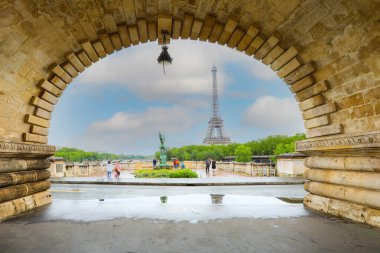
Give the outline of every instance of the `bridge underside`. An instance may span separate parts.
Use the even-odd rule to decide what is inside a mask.
[[[309,193],[303,203],[313,209],[380,227],[380,2],[375,0],[361,1],[324,1],[320,0],[300,1],[262,1],[224,0],[220,1],[198,0],[179,1],[161,0],[144,1],[140,0],[106,1],[34,1],[1,1],[0,9],[0,220],[50,202],[49,185],[46,158],[54,153],[54,147],[48,146],[48,132],[54,107],[67,86],[81,73],[93,64],[115,51],[149,41],[162,42],[161,30],[168,30],[171,39],[186,39],[206,41],[230,47],[270,66],[290,89],[298,103],[307,131],[307,140],[297,143],[297,150],[310,156],[305,162],[310,169],[306,174],[310,182],[304,186]]]

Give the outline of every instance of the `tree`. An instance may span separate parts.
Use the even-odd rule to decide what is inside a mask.
[[[244,145],[239,145],[235,150],[234,154],[235,154],[237,163],[238,162],[249,162],[253,159],[251,157],[252,155],[251,150],[248,146]]]

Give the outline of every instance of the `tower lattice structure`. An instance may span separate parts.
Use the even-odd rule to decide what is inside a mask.
[[[212,113],[211,118],[208,123],[208,129],[206,135],[202,143],[207,145],[214,144],[227,144],[231,143],[231,139],[230,138],[226,136],[223,125],[223,121],[219,113],[219,107],[217,87],[217,79],[216,72],[217,74],[217,69],[214,65],[211,70],[212,74]]]

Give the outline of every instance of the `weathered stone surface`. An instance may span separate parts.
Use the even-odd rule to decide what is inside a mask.
[[[98,55],[95,51],[95,49],[94,49],[92,44],[88,41],[85,42],[81,44],[81,45],[84,51],[89,58],[92,62],[97,62],[99,60],[99,56]]]
[[[328,125],[330,123],[329,120],[328,116],[324,115],[324,116],[317,117],[309,120],[307,120],[303,123],[305,123],[305,128],[308,129],[314,128],[316,127]]]
[[[34,96],[31,101],[32,106],[33,105],[41,108],[51,112],[54,110],[54,105],[43,100],[35,96]]]
[[[304,186],[305,190],[313,194],[332,198],[356,203],[371,206],[369,207],[380,209],[380,204],[379,200],[380,198],[380,191],[369,190],[361,188],[357,188],[346,186],[325,183],[315,182],[307,182]]]
[[[259,32],[259,28],[258,30],[255,26],[250,26],[250,27],[247,31],[244,36],[239,43],[237,47],[237,50],[241,51],[245,51],[249,45],[250,45],[252,41],[256,36]]]
[[[292,47],[291,47],[287,50],[276,60],[271,64],[271,68],[275,71],[276,71],[279,69],[295,57],[296,57],[299,52],[298,49],[297,50],[294,46]]]
[[[290,90],[294,93],[298,92],[309,87],[314,84],[314,78],[310,75],[309,75],[293,84],[290,86]]]
[[[264,64],[268,65],[270,64],[280,56],[284,51],[284,49],[279,45],[277,45],[274,49],[269,52],[262,61]]]
[[[0,203],[3,202],[15,199],[20,198],[37,193],[38,192],[44,191],[50,188],[50,182],[46,180],[42,181],[36,182],[22,184],[20,185],[10,186],[2,188],[0,188]]]
[[[315,71],[315,67],[313,63],[308,63],[304,65],[303,65],[293,72],[285,77],[285,82],[289,84],[290,85],[294,83],[308,75]]]
[[[147,21],[144,19],[137,19],[137,23],[140,39],[141,43],[144,43],[148,41],[148,30]]]
[[[311,138],[316,137],[330,135],[339,134],[341,133],[343,129],[341,124],[332,124],[334,125],[323,126],[306,130],[306,134],[307,138]]]
[[[206,41],[209,37],[214,26],[216,21],[216,17],[211,15],[207,15],[205,19],[203,24],[201,33],[200,34],[199,39],[202,41]]]
[[[66,58],[78,72],[83,72],[85,69],[85,67],[81,61],[77,56],[77,55],[73,53],[70,53],[66,55]],[[83,60],[87,62],[85,63],[88,64],[88,62],[89,61]],[[82,55],[81,57],[83,57]]]
[[[43,91],[40,96],[40,98],[41,98],[46,101],[54,105],[58,102],[58,98],[52,94],[46,91]]]
[[[58,88],[51,83],[49,82],[45,79],[44,79],[40,82],[39,86],[43,89],[58,97],[59,96],[62,94],[62,90]]]
[[[311,181],[328,183],[333,184],[339,185],[350,186],[365,188],[375,190],[380,190],[380,173],[364,172],[359,172],[338,170],[316,169],[310,169],[305,172],[305,177]]]
[[[241,29],[237,28],[236,28],[232,34],[227,44],[227,46],[231,48],[235,48],[239,42],[242,38],[244,34],[244,33]]]
[[[0,188],[8,186],[22,184],[32,182],[41,181],[49,178],[50,174],[49,170],[38,170],[34,171],[25,171],[21,172],[5,173],[1,173],[0,176]]]
[[[220,35],[222,32],[224,28],[224,25],[220,23],[217,22],[214,26],[212,30],[209,38],[209,42],[214,43],[219,39]],[[186,38],[184,37],[180,36],[182,37],[180,38]],[[185,20],[186,22],[186,19]]]
[[[130,46],[131,45],[131,41],[129,36],[128,29],[126,25],[118,25],[118,31],[123,47],[125,47],[125,48]]]
[[[331,113],[336,111],[336,107],[334,103],[327,103],[327,104],[316,107],[308,110],[303,113],[303,118],[305,119],[309,119],[323,115]]]
[[[101,41],[97,41],[93,43],[92,44],[92,45],[96,53],[99,58],[103,58],[106,57],[107,54]],[[136,30],[137,32],[137,27]]]
[[[40,135],[38,134],[28,133],[24,133],[23,136],[23,140],[27,142],[40,143],[47,144],[48,141],[47,136]]]
[[[44,136],[48,136],[48,128],[44,128],[39,126],[33,125],[32,124],[30,132],[34,134],[42,135]]]
[[[181,20],[177,19],[174,19],[173,21],[172,38],[175,39],[179,39],[182,26],[182,24]]]
[[[361,171],[376,172],[380,172],[380,158],[374,157],[358,157],[336,156],[337,157],[331,156],[315,156],[311,157],[307,157],[304,161],[306,167],[318,169],[323,169],[346,170]]]
[[[25,121],[30,124],[36,125],[47,128],[50,126],[50,122],[48,120],[41,118],[28,114],[29,115],[26,115]]]
[[[98,35],[101,42],[106,53],[108,54],[112,54],[114,51],[114,49],[111,41],[109,37],[108,33],[99,33]],[[98,55],[100,56],[99,53]],[[96,51],[96,48],[95,49]]]
[[[49,120],[51,119],[51,114],[50,112],[45,110],[41,108],[37,108],[35,111],[35,116],[43,118]]]
[[[24,213],[32,210],[38,207],[51,203],[51,195],[49,191],[44,191],[25,197],[5,202],[1,203],[0,204],[0,220],[4,220],[4,219]]]
[[[183,21],[182,26],[181,37],[182,39],[186,39],[190,37],[192,25],[193,23],[193,16],[189,15],[186,14]]]
[[[135,45],[139,44],[139,38],[138,29],[136,25],[130,25],[132,26],[128,26],[128,31],[130,39],[132,44]]]
[[[54,73],[66,83],[67,83],[67,84],[71,82],[72,80],[71,76],[60,66],[57,64],[53,64],[52,68],[51,66],[51,71]]]
[[[23,158],[1,158],[0,161],[0,173],[15,172],[30,170],[36,170],[45,169],[49,168],[50,164],[49,160],[43,159]]]
[[[248,55],[252,55],[262,46],[265,41],[264,36],[260,34],[258,34],[253,40],[250,45],[246,48],[245,53]]]
[[[70,62],[68,62],[64,64],[63,63],[62,67],[65,71],[65,72],[69,74],[70,77],[75,78],[77,75],[78,77],[78,71],[72,66]]]
[[[317,95],[299,103],[299,106],[302,111],[304,111],[315,107],[324,103],[325,100],[323,96],[321,95]]]
[[[196,19],[193,22],[193,23],[190,35],[190,39],[194,40],[198,39],[200,33],[203,25],[203,21]]]
[[[149,22],[148,25],[148,35],[149,41],[154,41],[158,39],[157,30],[157,23],[155,22]],[[173,34],[174,32],[174,27],[172,32]]]
[[[305,101],[305,100],[321,93],[327,90],[328,90],[328,85],[326,81],[323,81],[301,91],[295,94],[298,101]]]
[[[229,19],[225,25],[223,30],[217,42],[222,45],[225,45],[229,39],[231,35],[235,29],[238,23],[234,20],[233,19]]]
[[[273,35],[269,37],[263,45],[255,54],[255,58],[257,59],[261,59],[265,57],[280,41],[280,40],[281,39],[274,35]]]
[[[110,37],[112,44],[116,51],[118,51],[122,49],[123,47],[119,34],[120,33],[114,33],[110,34]]]
[[[290,62],[283,66],[277,73],[277,75],[281,78],[283,78],[291,73],[303,64],[301,62],[298,58],[293,58]]]

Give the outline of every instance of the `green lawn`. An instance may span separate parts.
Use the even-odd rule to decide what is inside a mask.
[[[140,170],[135,170],[134,174],[136,178],[196,178],[198,177],[197,173],[189,169],[176,169],[178,170],[172,169],[142,169]]]

